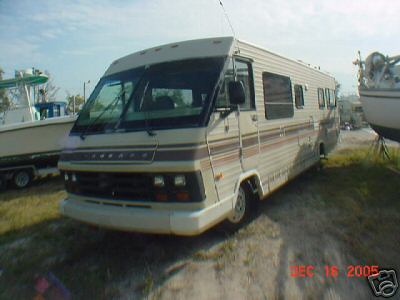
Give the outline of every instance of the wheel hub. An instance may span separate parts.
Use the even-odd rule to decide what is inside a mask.
[[[230,218],[233,223],[237,223],[240,222],[243,217],[245,213],[246,205],[246,198],[245,193],[242,188],[240,188],[238,194],[237,200],[235,206],[233,214],[234,215]]]

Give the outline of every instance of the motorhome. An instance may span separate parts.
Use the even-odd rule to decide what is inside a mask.
[[[337,142],[339,131],[339,120],[335,95],[335,79],[317,68],[270,52],[260,47],[229,37],[220,37],[187,41],[169,44],[137,52],[114,61],[101,78],[71,130],[67,145],[60,157],[59,168],[63,174],[68,197],[59,204],[62,214],[82,222],[119,230],[184,235],[198,234],[223,221],[233,227],[238,227],[248,219],[254,204],[305,170],[317,164],[322,156],[327,154]]]

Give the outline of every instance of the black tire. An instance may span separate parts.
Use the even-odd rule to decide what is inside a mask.
[[[242,184],[239,188],[237,199],[234,211],[233,210],[232,215],[227,218],[226,223],[226,227],[231,230],[237,230],[245,224],[250,220],[253,213],[254,205],[254,196],[250,189],[250,187],[246,184]]]
[[[24,170],[19,170],[14,173],[12,181],[14,186],[19,189],[22,189],[26,187],[31,183],[32,177],[31,172],[28,170],[22,169]]]

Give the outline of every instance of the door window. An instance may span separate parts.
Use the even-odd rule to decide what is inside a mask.
[[[241,81],[245,89],[245,103],[241,104],[240,107],[241,110],[250,110],[255,109],[254,89],[252,71],[251,64],[242,60],[235,59],[236,77],[236,81]],[[230,107],[229,94],[228,90],[229,82],[233,82],[235,80],[234,67],[231,58],[229,65],[225,73],[224,80],[219,92],[216,103],[216,108],[226,108]]]

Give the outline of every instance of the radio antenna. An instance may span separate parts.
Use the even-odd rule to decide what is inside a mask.
[[[229,15],[227,13],[222,2],[222,0],[216,0],[220,2],[219,3],[223,11],[225,17],[228,23],[233,34],[233,36],[236,42],[237,40],[237,39],[235,31],[230,21]],[[240,52],[240,50],[238,45],[237,43],[238,52]]]

